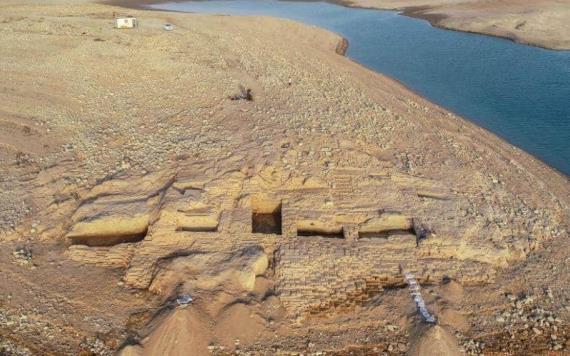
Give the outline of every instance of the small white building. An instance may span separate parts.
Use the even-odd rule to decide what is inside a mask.
[[[115,17],[114,22],[114,27],[119,29],[130,28],[134,28],[138,26],[138,23],[136,18],[132,16],[126,16],[124,17]]]

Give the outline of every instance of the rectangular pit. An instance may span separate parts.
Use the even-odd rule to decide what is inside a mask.
[[[281,201],[277,202],[273,200],[256,197],[253,197],[251,201],[252,215],[252,232],[255,233],[269,234],[282,235],[282,210]]]
[[[73,237],[73,244],[90,246],[91,247],[95,247],[112,246],[124,243],[132,243],[141,241],[147,236],[148,229],[139,232],[110,234],[109,235],[101,234],[100,235],[96,234],[84,236],[79,236]]]
[[[409,229],[405,230],[401,229],[390,230],[365,232],[359,232],[359,239],[374,239],[372,238],[386,239],[391,236],[410,237],[415,238],[415,233],[413,229]]]
[[[335,231],[328,231],[308,230],[298,229],[297,235],[300,237],[318,237],[331,238],[344,239],[344,235],[343,235],[342,231],[337,232]]]
[[[252,233],[274,234],[281,235],[282,231],[282,225],[281,210],[274,213],[252,213]]]
[[[297,221],[297,236],[302,237],[308,237],[319,236],[327,238],[335,238],[344,239],[343,229],[342,226],[337,226],[330,222],[325,222],[320,220],[312,219],[303,219]]]

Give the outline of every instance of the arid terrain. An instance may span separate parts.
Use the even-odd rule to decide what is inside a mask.
[[[570,185],[567,177],[475,125],[423,99],[394,80],[364,68],[338,53],[344,41],[332,33],[286,20],[188,14],[126,9],[85,0],[23,1],[3,1],[0,16],[0,280],[0,355],[221,355],[238,353],[256,355],[326,355],[563,354],[570,350],[570,254],[568,247]],[[404,273],[415,274],[427,309],[437,318],[436,326],[422,322],[404,279]],[[128,30],[113,29],[114,13],[137,15],[140,27]],[[252,100],[235,100],[241,86],[251,90]],[[173,32],[162,29],[165,22],[175,25]]]
[[[552,49],[565,50],[570,49],[570,2],[566,0],[337,0],[333,1],[351,6],[395,10],[402,10],[405,15],[426,19],[434,26],[455,30],[478,33],[507,38],[516,42]]]

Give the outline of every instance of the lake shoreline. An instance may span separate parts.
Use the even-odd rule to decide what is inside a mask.
[[[335,53],[345,57],[360,66],[381,75],[386,75],[392,80],[398,83],[418,97],[440,107],[444,110],[449,111],[453,110],[437,103],[433,103],[432,99],[412,88],[401,80],[390,75],[377,70],[359,62],[359,61],[346,55],[349,47],[349,41],[340,34],[332,31],[336,35],[341,37],[335,49]],[[103,3],[115,4],[117,6],[148,11],[161,11],[181,13],[193,13],[186,11],[159,9],[148,7],[152,4],[171,3],[181,3],[188,2],[188,0],[176,0],[172,1],[164,0],[103,0]],[[509,142],[508,138],[479,123],[475,120],[465,115],[454,113],[454,114],[497,137],[512,146],[528,154],[539,161],[543,163],[564,177],[570,177],[565,172],[551,165],[547,162],[522,148],[515,145]],[[413,14],[425,9],[425,7],[419,7],[409,8],[411,12],[407,14],[393,10],[380,9],[371,7],[370,10],[389,11],[396,12],[400,15],[404,15],[408,17],[426,20]],[[357,6],[351,6],[341,3],[345,0],[332,0],[328,2],[348,7],[361,8]],[[506,38],[474,32],[473,34],[492,37],[506,40]],[[451,31],[469,33],[469,32],[451,29]],[[432,20],[437,20],[438,16],[433,16]],[[200,2],[209,0],[197,0]],[[226,16],[234,16],[232,15],[223,15]],[[323,30],[330,31],[328,29]]]
[[[376,10],[395,11],[404,16],[424,20],[434,27],[448,30],[494,37],[514,42],[521,45],[525,45],[549,50],[560,51],[566,51],[570,50],[570,39],[568,44],[557,45],[546,39],[529,39],[524,36],[517,35],[511,31],[501,30],[477,30],[471,29],[466,26],[446,24],[446,20],[451,19],[451,15],[443,13],[437,13],[429,12],[435,8],[431,6],[403,6],[399,7],[381,6],[370,6],[358,0],[323,0],[323,1],[346,7]],[[144,9],[147,5],[166,3],[170,2],[177,3],[181,3],[189,0],[100,0],[101,3],[129,8],[136,9]],[[197,1],[209,1],[207,0],[194,0]],[[311,2],[311,0],[299,0],[302,1],[307,1]]]
[[[543,37],[534,33],[517,33],[518,25],[513,29],[507,28],[503,25],[497,25],[492,22],[481,28],[472,28],[472,23],[476,23],[478,19],[476,14],[472,16],[471,20],[465,20],[465,22],[457,22],[453,12],[442,6],[435,5],[426,5],[418,6],[411,3],[409,5],[387,6],[383,6],[381,0],[377,5],[371,0],[327,0],[327,1],[347,7],[397,11],[403,15],[428,21],[432,26],[448,30],[483,35],[505,39],[522,45],[526,45],[550,50],[563,51],[570,50],[570,34],[567,33],[559,35],[567,37],[560,43],[552,38]],[[524,15],[521,15],[521,24],[526,23]],[[566,15],[570,17],[570,6],[567,10]],[[551,32],[556,32],[558,29],[552,29]],[[538,32],[539,28],[534,31]]]

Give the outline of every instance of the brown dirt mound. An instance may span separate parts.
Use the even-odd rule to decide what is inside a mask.
[[[220,342],[226,346],[231,347],[237,343],[243,343],[248,344],[255,340],[263,331],[265,328],[265,323],[263,319],[244,304],[235,304],[222,312],[216,326],[216,333],[220,338]]]
[[[192,308],[178,308],[159,325],[143,342],[143,348],[140,355],[168,355],[175,356],[202,355],[208,353],[208,346],[213,338],[210,330],[206,327],[201,315]]]
[[[460,284],[454,281],[450,281],[449,283],[444,284],[441,288],[441,292],[443,297],[448,301],[452,303],[460,303],[463,298],[464,293],[463,288]]]
[[[408,355],[413,356],[442,356],[461,355],[458,345],[458,343],[454,336],[440,326],[437,325],[432,327],[423,327],[417,331],[417,336],[411,346]]]

